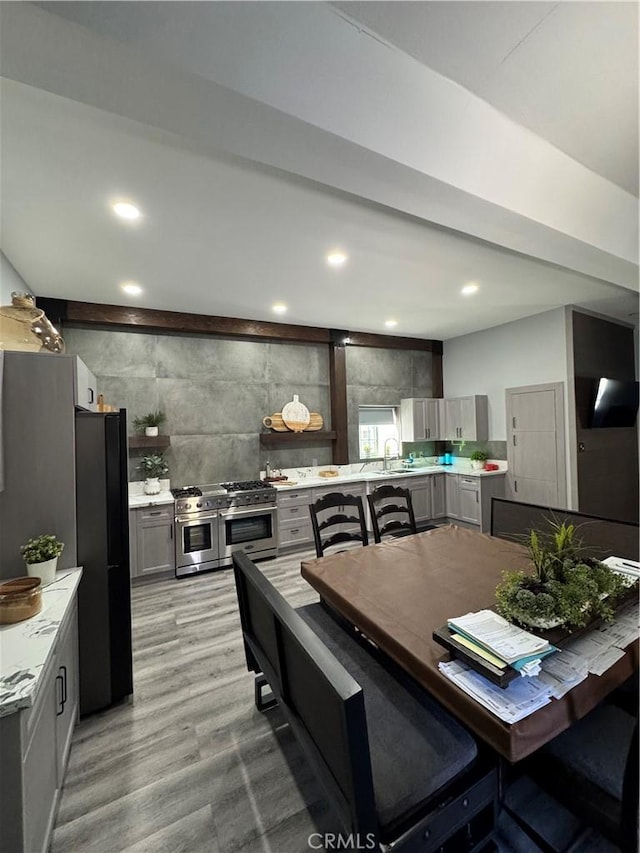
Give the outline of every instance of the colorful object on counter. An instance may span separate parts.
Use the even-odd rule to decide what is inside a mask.
[[[499,465],[495,463],[492,463],[486,462],[484,468],[484,470],[489,471],[498,471],[499,469]]]
[[[0,584],[0,624],[13,624],[30,618],[40,612],[42,608],[42,586],[40,577],[21,577],[6,581]]]
[[[442,464],[449,465],[453,464],[453,461],[452,454],[448,452],[447,451],[444,455],[444,463]]]

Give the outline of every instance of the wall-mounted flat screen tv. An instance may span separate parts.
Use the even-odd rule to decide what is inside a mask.
[[[600,378],[597,382],[590,423],[591,428],[631,427],[635,426],[639,403],[639,383],[635,381],[628,381]]]

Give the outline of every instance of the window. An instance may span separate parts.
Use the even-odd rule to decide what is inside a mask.
[[[396,412],[395,408],[390,406],[359,406],[359,455],[362,460],[383,458],[385,442],[389,439],[394,439],[399,443],[399,435]],[[393,456],[400,452],[399,446],[391,443],[388,448],[388,455]]]

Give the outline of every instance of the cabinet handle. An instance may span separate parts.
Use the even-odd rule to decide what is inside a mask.
[[[67,669],[66,665],[61,665],[59,669],[62,671],[63,675],[63,685],[62,683],[63,693],[62,704],[63,708],[67,701]]]
[[[512,426],[515,430],[516,426],[516,419],[515,415],[512,419]]]
[[[480,493],[476,492],[476,503],[479,503],[479,494]]]
[[[170,525],[170,539],[173,540],[173,525]]]
[[[60,682],[60,696],[63,697],[63,679],[61,675],[57,675],[55,680]],[[61,698],[59,707],[56,712],[56,716],[62,715],[64,708],[64,702]]]
[[[299,533],[299,529],[292,529],[291,532],[292,534],[296,534]]]
[[[89,396],[89,403],[94,403],[95,396],[94,393],[94,389],[90,387],[88,388]]]
[[[515,480],[514,483],[514,490],[517,494],[518,489],[517,486],[517,480]]]
[[[150,512],[149,515],[157,516],[162,514],[163,511],[152,511],[154,512]]]
[[[515,446],[517,445],[516,436],[514,433],[513,438],[513,445]]]
[[[299,512],[299,507],[294,507],[290,508],[290,513],[295,513]]]

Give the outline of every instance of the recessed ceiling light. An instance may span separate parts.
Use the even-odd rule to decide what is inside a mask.
[[[326,259],[329,265],[337,267],[341,266],[345,263],[347,259],[347,255],[344,253],[339,251],[335,251],[328,254]]]
[[[277,314],[282,314],[286,313],[287,309],[286,305],[282,303],[276,303],[272,305],[272,311]]]
[[[397,321],[392,319],[390,319],[385,321],[385,326],[389,328],[393,328],[393,327],[397,326]]]
[[[121,218],[132,221],[140,218],[141,214],[140,210],[132,203],[123,201],[112,203],[112,208],[115,214]]]
[[[132,296],[136,296],[142,294],[142,287],[136,283],[131,281],[121,284],[121,289],[127,294]]]
[[[474,283],[470,283],[462,287],[461,292],[464,295],[470,295],[478,291],[478,285]]]

